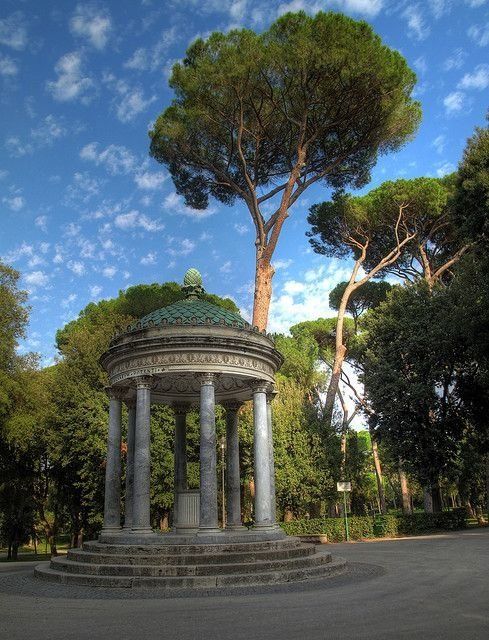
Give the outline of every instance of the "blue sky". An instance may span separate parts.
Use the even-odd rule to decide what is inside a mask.
[[[213,202],[205,213],[186,208],[163,167],[148,157],[148,130],[153,119],[169,104],[172,94],[167,85],[172,63],[181,58],[195,36],[242,26],[262,30],[286,10],[336,10],[369,21],[386,44],[399,50],[418,73],[416,93],[423,105],[423,121],[415,140],[398,153],[379,159],[369,188],[389,178],[442,175],[455,169],[468,136],[485,121],[489,84],[489,0],[425,0],[421,2],[390,0],[339,0],[276,2],[208,0],[88,2],[3,0],[0,16],[0,217],[0,257],[22,273],[21,285],[30,292],[31,317],[28,336],[20,349],[38,351],[47,365],[55,357],[54,337],[56,330],[79,313],[88,302],[117,295],[118,290],[133,284],[181,280],[188,266],[200,268],[207,291],[232,296],[249,319],[254,268],[253,236],[248,212],[238,204],[229,208]],[[332,287],[348,275],[350,263],[328,260],[311,252],[305,235],[308,206],[329,197],[328,191],[316,186],[292,209],[275,256],[274,294],[269,329],[285,330],[297,321],[330,315],[327,296]]]

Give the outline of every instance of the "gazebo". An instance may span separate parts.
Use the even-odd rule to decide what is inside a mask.
[[[101,361],[109,377],[109,416],[103,528],[97,541],[84,542],[82,549],[69,549],[67,557],[52,558],[50,564],[36,566],[35,575],[41,579],[81,585],[116,587],[149,587],[170,590],[268,584],[329,576],[344,572],[345,561],[317,551],[314,546],[286,536],[275,520],[275,493],[271,403],[274,393],[274,375],[283,361],[269,335],[254,328],[239,315],[204,300],[201,275],[194,269],[188,269],[184,281],[184,299],[149,314],[113,338]],[[153,532],[150,517],[150,414],[153,403],[165,403],[173,408],[175,417],[174,454],[175,503],[172,532]],[[248,530],[241,522],[238,413],[242,402],[253,401],[254,505],[254,524]],[[221,404],[226,410],[226,525],[219,528],[215,404]],[[186,416],[191,408],[198,408],[200,417],[200,490],[190,490],[187,485]],[[124,518],[121,522],[121,430],[123,402],[128,410],[126,475]]]
[[[173,408],[175,415],[174,460],[175,483],[174,536],[194,536],[217,541],[224,534],[232,534],[235,540],[239,537],[269,539],[284,536],[275,522],[275,493],[271,409],[274,375],[283,360],[270,337],[249,325],[241,316],[203,300],[202,276],[194,269],[188,269],[184,279],[185,299],[153,312],[129,327],[127,331],[113,339],[101,362],[109,377],[109,424],[105,492],[104,521],[100,542],[161,542],[161,534],[155,534],[150,525],[150,409],[152,403],[163,403]],[[241,523],[238,411],[243,402],[253,399],[254,433],[254,525],[250,533]],[[226,528],[220,530],[218,522],[218,486],[217,482],[215,404],[220,404],[226,409]],[[186,414],[192,407],[200,411],[200,488],[198,492],[187,490]],[[120,489],[121,485],[121,418],[123,401],[128,408],[127,454],[124,521],[121,529]]]

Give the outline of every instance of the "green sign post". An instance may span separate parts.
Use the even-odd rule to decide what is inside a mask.
[[[344,505],[345,530],[346,536],[346,541],[349,541],[349,530],[348,519],[347,508],[346,493],[351,491],[351,483],[348,481],[343,481],[341,482],[337,482],[337,491],[343,493]]]

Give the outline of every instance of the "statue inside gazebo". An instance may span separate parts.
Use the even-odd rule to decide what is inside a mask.
[[[70,549],[67,558],[53,558],[49,567],[39,566],[35,574],[45,579],[103,586],[156,586],[168,588],[249,584],[287,581],[332,575],[342,571],[345,563],[294,538],[287,537],[276,521],[272,411],[274,376],[283,361],[270,336],[253,327],[238,314],[203,300],[202,278],[197,270],[189,268],[184,279],[185,299],[150,313],[114,337],[100,361],[109,376],[109,416],[103,528],[97,541],[85,542],[82,549]],[[174,448],[174,476],[175,496],[172,531],[167,533],[152,531],[150,515],[150,426],[151,404],[164,403],[173,408],[175,417]],[[254,521],[251,529],[242,525],[238,423],[240,405],[252,400],[253,424]],[[187,486],[186,415],[192,409],[198,409],[200,418],[200,485],[197,491]],[[222,405],[226,413],[226,475],[225,492],[226,520],[219,525],[215,404]],[[121,447],[123,402],[128,407],[125,508],[121,510]]]

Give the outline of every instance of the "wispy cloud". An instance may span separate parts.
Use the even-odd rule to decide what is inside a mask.
[[[190,217],[196,220],[202,220],[216,213],[217,209],[214,207],[210,206],[206,209],[202,210],[193,208],[185,205],[183,198],[174,192],[172,192],[164,198],[163,208],[166,209],[171,213],[175,213]]]
[[[6,77],[12,77],[18,74],[18,67],[16,62],[10,56],[6,55],[0,54],[0,75]]]
[[[468,30],[468,34],[471,39],[477,44],[482,47],[489,45],[489,22],[480,25],[478,24],[472,25]]]
[[[454,91],[449,94],[444,98],[443,103],[447,114],[453,114],[457,112],[461,111],[464,106],[465,102],[465,94],[460,91]]]
[[[91,92],[94,87],[94,83],[91,77],[85,74],[83,67],[82,53],[75,51],[64,55],[58,60],[55,66],[55,71],[58,77],[53,81],[48,81],[46,85],[48,90],[56,101],[65,102],[80,99],[81,103],[88,104],[93,96]]]
[[[81,150],[79,155],[82,160],[91,161],[98,165],[103,165],[111,175],[127,174],[134,170],[137,165],[137,160],[130,150],[123,146],[111,144],[103,150],[99,150],[99,143],[93,142],[84,146]]]
[[[422,40],[428,37],[430,30],[429,26],[426,23],[419,5],[409,5],[402,14],[402,17],[406,19],[408,27],[408,34],[418,40]]]
[[[112,29],[112,22],[109,12],[105,9],[96,6],[95,4],[90,3],[85,5],[81,4],[77,5],[75,12],[70,21],[70,30],[76,36],[82,37],[97,49],[101,50],[105,47]]]
[[[159,221],[152,219],[136,210],[133,210],[127,213],[117,215],[114,221],[115,226],[123,230],[140,228],[150,232],[162,230],[164,229],[165,225]]]
[[[482,90],[489,86],[489,64],[481,64],[476,67],[472,73],[466,73],[461,80],[458,85],[459,88],[468,90],[475,89]]]
[[[2,19],[0,19],[0,43],[4,45],[19,51],[24,49],[27,45],[27,32],[23,12],[17,11]]]
[[[168,50],[178,39],[178,35],[176,26],[161,32],[157,40],[156,44],[148,48],[142,47],[135,50],[130,58],[124,63],[124,67],[129,69],[141,71],[155,71],[162,68],[166,62],[166,55]]]

